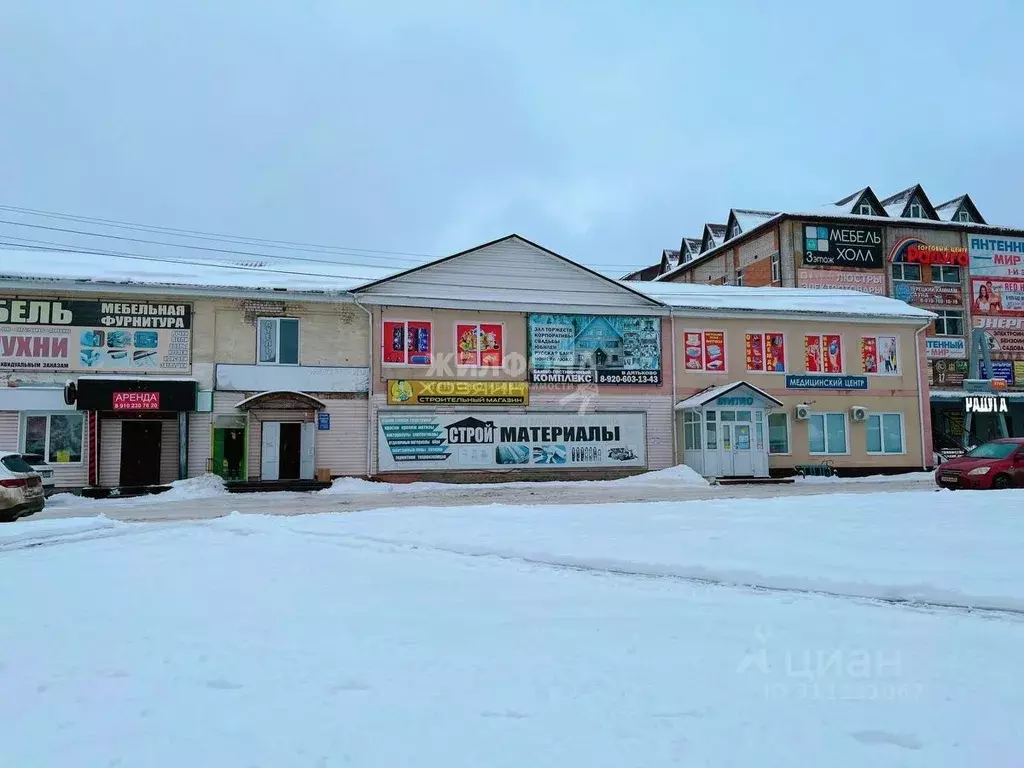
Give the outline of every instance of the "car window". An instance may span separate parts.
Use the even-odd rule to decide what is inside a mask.
[[[1008,443],[991,442],[982,445],[968,453],[967,456],[971,458],[990,459],[1003,459],[1009,457],[1019,446],[1014,443]]]
[[[25,461],[30,464],[40,464],[45,463],[42,454],[23,453],[25,454],[21,454],[21,458]]]
[[[0,459],[0,463],[7,469],[12,472],[21,473],[27,473],[34,472],[33,468],[19,456],[15,455],[9,455]]]

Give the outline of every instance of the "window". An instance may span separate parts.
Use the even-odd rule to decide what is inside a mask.
[[[784,411],[779,413],[769,413],[768,418],[769,448],[769,454],[789,454],[789,430],[788,415]]]
[[[735,282],[735,286],[743,286],[743,270],[738,270],[736,275]]]
[[[962,209],[957,215],[956,220],[962,222],[971,222],[971,216],[968,210]]]
[[[737,237],[741,234],[741,230],[738,222],[734,222],[730,228],[728,237],[731,239]]]
[[[773,283],[781,281],[781,258],[779,253],[773,253],[771,256],[771,279]]]
[[[940,265],[934,265],[930,267],[932,283],[961,283],[961,276],[960,267],[956,266]]]
[[[898,340],[897,336],[869,336],[860,338],[861,348],[862,371],[867,374],[890,375],[897,375],[901,373],[899,365]]]
[[[81,463],[84,422],[84,415],[78,413],[26,415],[23,420],[22,430],[21,451],[27,454],[39,454],[47,463],[58,464]]]
[[[907,217],[912,218],[919,219],[923,218],[923,209],[922,204],[916,201],[909,204]]]
[[[785,343],[783,334],[775,332],[755,332],[745,334],[745,346],[746,370],[752,372],[785,372],[786,368],[785,357]]]
[[[726,372],[725,332],[721,330],[707,330],[703,331],[683,331],[684,351],[684,369],[690,372],[701,371],[713,373],[722,373]]]
[[[706,412],[706,445],[707,449],[717,449],[718,445],[717,436],[717,414],[713,411]]]
[[[874,214],[873,206],[868,202],[861,202],[858,208],[857,213],[860,215],[870,216]]]
[[[846,417],[845,413],[820,413],[810,415],[808,422],[809,450],[811,454],[847,454]]]
[[[814,334],[804,336],[805,358],[805,372],[810,373],[842,373],[844,368],[843,350],[841,336],[834,334]]]
[[[501,367],[503,363],[504,334],[502,325],[497,323],[456,323],[455,328],[457,366],[486,367]],[[617,362],[617,355],[612,355],[611,363]]]
[[[432,362],[432,325],[430,321],[387,321],[383,321],[382,343],[382,363],[392,365],[429,366]]]
[[[258,364],[299,365],[299,320],[292,318],[258,318]]]
[[[903,442],[903,424],[902,414],[896,413],[886,413],[882,414],[869,414],[867,421],[867,454],[900,454],[904,453]]]
[[[934,322],[935,328],[935,335],[940,336],[960,336],[964,334],[964,320],[963,311],[959,310],[947,310],[940,309],[934,310],[938,317]]]
[[[897,255],[891,265],[893,281],[918,282],[921,280],[921,265],[917,263],[906,263],[905,251]]]
[[[695,411],[684,411],[684,446],[685,450],[701,450],[701,417],[699,412]]]

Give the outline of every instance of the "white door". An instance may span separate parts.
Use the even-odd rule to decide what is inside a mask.
[[[263,422],[261,438],[261,479],[265,481],[279,479],[280,469],[280,422]]]
[[[310,480],[314,479],[315,436],[316,428],[316,424],[311,422],[301,423],[300,458],[300,479],[305,480]]]
[[[752,444],[753,440],[753,428],[751,422],[736,422],[733,426],[732,442],[733,446],[733,476],[750,476],[754,474],[754,468]]]

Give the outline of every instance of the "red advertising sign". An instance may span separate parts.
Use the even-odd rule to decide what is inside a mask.
[[[843,373],[843,353],[840,335],[824,334],[826,335],[805,335],[805,368],[807,373]]]
[[[115,411],[132,410],[160,410],[160,392],[114,392],[112,399],[112,408]]]
[[[841,373],[843,370],[843,355],[840,335],[825,335],[821,337],[824,354],[824,371],[827,373]]]
[[[746,368],[747,371],[763,371],[765,367],[763,344],[764,338],[763,334],[746,334],[745,346]]]
[[[821,349],[821,337],[817,335],[809,335],[805,337],[805,369],[807,373],[821,373],[823,370],[823,365]]]
[[[457,362],[458,366],[501,367],[503,362],[503,328],[502,324],[476,323],[461,324],[456,324],[456,342]]]
[[[723,372],[726,370],[725,345],[724,339],[725,335],[723,331],[704,331],[705,370],[713,372]]]
[[[430,321],[384,321],[382,329],[382,362],[386,364],[430,365],[432,361],[432,329]]]
[[[947,265],[967,268],[969,264],[969,254],[966,248],[953,246],[929,245],[916,238],[910,238],[901,239],[892,248],[890,254],[890,261],[903,261],[907,263],[914,263],[926,265]]]
[[[1012,278],[985,278],[971,277],[971,299],[973,314],[977,316],[1024,316],[1024,279]]]

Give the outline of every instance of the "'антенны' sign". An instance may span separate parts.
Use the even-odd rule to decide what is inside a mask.
[[[860,227],[833,225],[804,225],[804,264],[810,266],[836,266],[870,268],[882,268],[884,264],[882,229],[878,227]]]
[[[809,374],[807,375],[786,375],[785,385],[787,389],[817,389],[840,390],[866,390],[868,386],[867,376],[841,375],[819,375]]]

